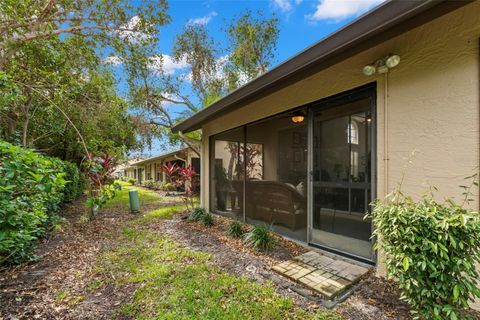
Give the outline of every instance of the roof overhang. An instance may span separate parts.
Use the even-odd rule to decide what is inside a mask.
[[[134,163],[130,166],[136,166],[144,164],[149,162],[154,161],[160,160],[186,152],[189,148],[187,147],[188,148],[184,148],[176,150],[163,154],[153,157]]]
[[[243,106],[249,102],[269,94],[342,61],[354,55],[443,15],[459,8],[473,1],[469,0],[456,1],[440,0],[412,1],[392,0],[383,4],[362,16],[308,48],[229,94],[216,102],[175,126],[171,131],[176,132],[188,132],[200,129],[202,125],[226,113],[230,112]]]

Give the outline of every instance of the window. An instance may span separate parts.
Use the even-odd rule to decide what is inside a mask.
[[[353,144],[357,144],[359,143],[358,138],[358,124],[355,122],[349,122],[349,124],[347,126],[347,139],[348,143]]]
[[[211,140],[211,155],[210,162],[212,174],[210,184],[210,198],[211,208],[216,212],[237,219],[243,220],[243,203],[244,159],[243,149],[244,143],[244,128],[237,128],[214,136]]]

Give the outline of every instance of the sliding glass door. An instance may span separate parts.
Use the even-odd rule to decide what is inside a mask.
[[[314,244],[330,249],[370,260],[372,256],[371,235],[371,221],[364,218],[372,198],[372,114],[374,102],[373,96],[369,91],[357,95],[353,95],[330,101],[322,102],[313,108],[313,118],[310,123],[313,125],[311,186],[312,194],[311,198],[312,224],[310,241]]]

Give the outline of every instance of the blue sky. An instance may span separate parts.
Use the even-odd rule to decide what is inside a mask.
[[[163,61],[163,70],[172,74],[188,73],[188,66],[181,63],[175,63],[169,59],[175,36],[181,32],[183,27],[187,23],[194,23],[205,24],[211,35],[222,46],[226,46],[225,29],[228,22],[245,10],[262,11],[265,17],[275,15],[280,21],[279,25],[280,31],[275,60],[273,66],[278,64],[294,55],[338,29],[367,11],[380,4],[383,0],[273,0],[251,1],[218,1],[214,0],[196,1],[178,1],[169,1],[170,7],[168,11],[172,19],[171,23],[161,28],[159,49],[164,56]],[[156,141],[151,150],[145,149],[143,153],[148,156],[164,152],[167,147]]]

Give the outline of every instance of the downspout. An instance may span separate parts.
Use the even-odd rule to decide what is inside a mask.
[[[389,161],[388,126],[388,71],[384,75],[384,195],[382,196],[386,197],[389,191]]]

